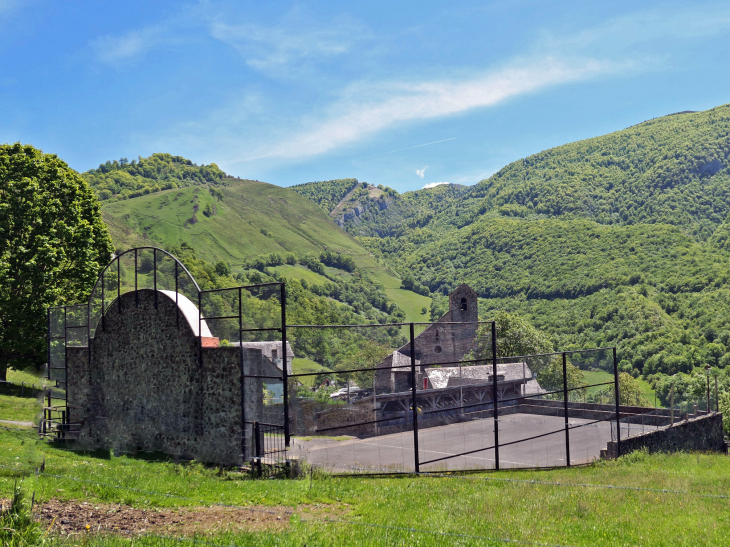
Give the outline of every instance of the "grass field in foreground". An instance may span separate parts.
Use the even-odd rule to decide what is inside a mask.
[[[36,423],[41,411],[41,407],[30,386],[34,385],[40,388],[48,381],[29,372],[19,371],[8,369],[7,374],[8,381],[13,384],[0,384],[0,420],[10,420]],[[22,382],[26,387],[21,389]]]
[[[191,464],[182,465],[166,462],[149,462],[129,457],[80,454],[55,449],[28,432],[0,431],[0,497],[8,497],[15,481],[26,471],[22,484],[28,493],[35,492],[36,504],[52,499],[88,501],[90,510],[99,503],[120,503],[148,509],[204,506],[218,504],[293,510],[288,526],[279,531],[219,533],[196,539],[223,545],[335,546],[366,545],[504,545],[506,540],[532,544],[595,546],[638,545],[728,545],[730,534],[730,457],[699,454],[651,455],[636,453],[612,462],[603,462],[586,467],[540,471],[511,471],[447,477],[333,477],[318,473],[295,480],[248,480],[245,475]],[[89,533],[63,540],[65,545],[186,545],[150,536],[132,541],[127,537],[100,537]],[[34,470],[45,457],[45,472],[36,477]],[[327,518],[317,516],[316,509],[330,508]]]

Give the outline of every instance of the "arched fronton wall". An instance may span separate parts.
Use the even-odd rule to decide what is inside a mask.
[[[137,247],[115,255],[99,276],[91,292],[88,303],[89,308],[88,317],[89,336],[94,338],[100,322],[104,321],[104,314],[122,295],[141,289],[150,289],[177,295],[178,300],[184,299],[190,302],[197,302],[201,289],[191,274],[178,258],[163,249],[153,247]]]
[[[173,294],[145,289],[124,294],[109,307],[104,317],[104,328],[98,328],[88,347],[68,348],[68,396],[74,421],[80,424],[76,437],[77,446],[89,449],[112,449],[117,453],[133,453],[139,450],[157,451],[201,461],[238,465],[242,464],[242,400],[251,407],[251,415],[255,416],[255,407],[262,405],[263,389],[249,380],[250,396],[242,398],[241,367],[250,375],[262,369],[262,354],[261,350],[235,347],[199,347],[197,308],[187,299],[176,302]],[[202,336],[211,334],[205,325]]]

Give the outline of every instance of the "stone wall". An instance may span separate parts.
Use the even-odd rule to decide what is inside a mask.
[[[621,440],[620,445],[621,456],[645,448],[650,452],[704,451],[723,452],[725,448],[722,427],[722,413],[713,413],[677,423],[671,426],[640,435]],[[601,455],[611,459],[618,457],[618,441],[609,441],[605,453]]]
[[[71,422],[79,424],[76,442],[79,447],[87,449],[113,449],[115,453],[133,453],[139,451],[161,451],[175,456],[209,462],[238,465],[242,462],[241,350],[247,374],[259,371],[263,368],[261,350],[226,347],[203,347],[202,362],[199,358],[199,341],[184,317],[177,318],[175,301],[159,292],[156,306],[154,290],[139,290],[137,296],[132,292],[121,295],[121,311],[116,301],[107,310],[104,329],[100,325],[90,343],[91,360],[87,348],[68,348],[68,394]],[[247,379],[246,420],[256,419],[264,401],[261,381]]]
[[[656,409],[652,408],[620,405],[619,412],[621,419],[635,423],[653,426],[662,426],[669,425],[671,421],[670,411],[666,409]],[[568,407],[569,417],[593,420],[616,420],[616,405],[587,403],[569,402]],[[542,400],[535,398],[521,398],[519,401],[521,413],[556,416],[564,416],[564,405],[563,401],[547,400]],[[679,421],[680,417],[677,412],[674,417],[675,421]]]

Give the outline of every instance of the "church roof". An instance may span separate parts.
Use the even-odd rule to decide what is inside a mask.
[[[428,377],[432,387],[436,389],[449,387],[450,379],[454,380],[450,383],[463,382],[484,383],[492,377],[493,369],[493,365],[489,364],[483,365],[476,365],[457,367],[426,368],[425,373]],[[521,362],[498,364],[497,369],[498,381],[510,381],[525,380],[528,384],[533,381],[537,386],[537,382],[532,379],[532,372],[528,366]]]

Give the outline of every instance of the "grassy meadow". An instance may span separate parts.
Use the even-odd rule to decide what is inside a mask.
[[[582,371],[587,385],[592,385],[607,382],[612,382],[614,378],[613,374],[603,371]],[[641,388],[642,393],[649,403],[649,406],[654,406],[655,402],[655,392],[647,381],[642,378],[638,378],[637,381]],[[596,386],[587,389],[586,393],[594,393],[599,391],[606,386]],[[661,403],[657,400],[657,406],[662,407]]]
[[[295,480],[252,480],[240,472],[206,467],[196,463],[180,464],[98,454],[75,453],[54,448],[27,431],[0,430],[0,497],[8,498],[17,480],[28,493],[34,492],[36,505],[74,500],[90,511],[79,511],[75,518],[83,520],[93,512],[118,504],[142,509],[150,517],[160,510],[194,508],[200,513],[217,504],[250,508],[253,522],[273,512],[284,516],[280,527],[255,531],[220,532],[213,528],[189,538],[220,545],[422,545],[500,545],[506,543],[607,546],[626,545],[728,545],[730,534],[730,459],[725,456],[700,454],[648,455],[639,452],[612,462],[602,462],[586,467],[540,471],[510,471],[468,475],[375,478],[330,476],[316,471]],[[48,532],[53,542],[75,545],[170,545],[176,543],[158,536],[178,537],[172,527],[164,534],[132,537],[92,531],[61,538]],[[36,476],[35,470],[45,459],[45,471]]]
[[[11,369],[7,371],[8,384],[0,384],[0,421],[17,421],[38,423],[38,419],[41,412],[41,405],[33,391],[29,386],[35,385],[39,388],[45,385],[47,380],[28,372]]]
[[[300,374],[320,372],[328,372],[332,370],[309,359],[303,358],[294,358],[292,361],[292,370],[294,374]],[[296,379],[307,387],[313,387],[315,376],[303,376]]]
[[[156,244],[167,247],[179,245],[183,242],[194,248],[200,257],[214,263],[222,259],[235,267],[249,258],[272,253],[295,252],[302,255],[327,249],[352,256],[359,268],[378,271],[384,270],[354,238],[334,225],[327,215],[315,204],[291,190],[256,181],[240,180],[229,180],[226,186],[220,188],[223,199],[213,196],[207,188],[196,186],[172,189],[121,201],[103,203],[102,212],[116,246],[121,247]],[[203,214],[207,207],[211,214]]]

